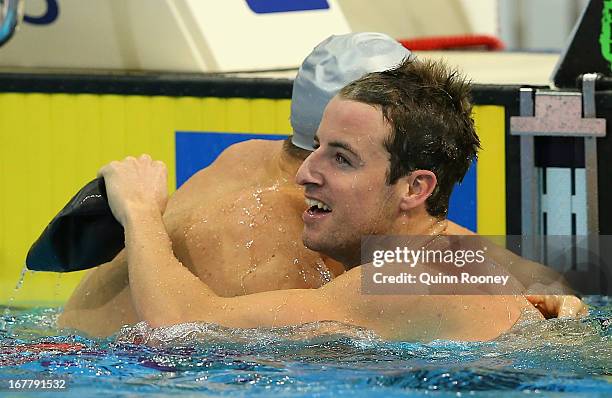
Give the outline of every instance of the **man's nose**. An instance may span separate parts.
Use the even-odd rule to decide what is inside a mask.
[[[322,180],[321,175],[315,168],[317,155],[315,151],[308,156],[304,161],[298,170],[296,174],[296,183],[303,186],[311,184],[321,185]]]

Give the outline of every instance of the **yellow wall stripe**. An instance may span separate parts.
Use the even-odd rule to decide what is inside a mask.
[[[505,109],[501,106],[480,105],[474,108],[474,119],[481,142],[482,148],[478,158],[477,173],[477,233],[484,235],[506,235],[506,192],[505,169]]]

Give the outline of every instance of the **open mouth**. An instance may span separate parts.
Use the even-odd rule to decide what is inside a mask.
[[[306,203],[309,207],[307,211],[309,214],[314,215],[321,215],[326,214],[331,212],[332,210],[328,205],[318,200],[306,198]]]

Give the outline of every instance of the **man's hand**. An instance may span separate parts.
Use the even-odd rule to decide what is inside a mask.
[[[115,218],[125,227],[130,215],[134,212],[152,212],[156,214],[163,214],[168,199],[167,186],[167,169],[163,162],[153,161],[149,155],[142,155],[138,158],[128,157],[121,161],[114,161],[100,169],[98,176],[104,177],[110,207]]]
[[[525,296],[547,319],[554,318],[573,318],[585,316],[588,314],[588,307],[578,298],[571,295],[527,295]]]
[[[545,286],[537,282],[529,288],[525,295],[528,301],[538,309],[547,319],[554,318],[571,318],[584,316],[588,314],[588,307],[577,297],[566,293],[564,285],[556,283]]]

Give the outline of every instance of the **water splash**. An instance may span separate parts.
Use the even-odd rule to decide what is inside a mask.
[[[16,296],[18,292],[22,287],[24,282],[25,276],[28,271],[27,265],[24,265],[20,273],[20,275],[11,295],[8,300],[7,305],[4,309],[2,319],[0,319],[0,330],[8,331],[8,327],[14,320],[11,314],[11,308],[14,302]]]
[[[560,320],[523,323],[495,341],[479,343],[436,341],[429,343],[383,341],[369,330],[335,322],[318,322],[298,326],[275,328],[232,329],[210,324],[194,323],[154,329],[143,323],[123,329],[116,337],[102,340],[91,339],[57,330],[53,323],[58,309],[14,309],[15,322],[11,334],[1,334],[0,379],[15,375],[33,378],[51,375],[70,379],[69,394],[73,396],[109,395],[128,396],[157,394],[172,395],[178,391],[211,396],[276,396],[299,397],[314,395],[328,397],[341,395],[362,396],[435,396],[516,397],[528,395],[547,396],[609,396],[612,392],[610,352],[611,338],[612,298],[586,298],[592,308],[589,317],[579,320]],[[54,345],[69,346],[58,350]]]
[[[16,294],[22,287],[24,282],[25,277],[26,273],[27,275],[28,269],[26,265],[24,265],[20,273],[19,279],[18,280],[14,289],[14,293]],[[32,271],[32,275],[34,272],[35,271]],[[14,294],[13,297],[11,298],[14,298]]]
[[[158,346],[172,346],[203,343],[207,345],[214,344],[222,344],[226,347],[238,344],[250,347],[264,347],[268,349],[273,345],[280,347],[293,343],[304,345],[312,344],[316,342],[329,341],[337,339],[359,341],[358,345],[377,343],[381,341],[377,335],[367,329],[333,321],[322,321],[302,325],[273,328],[254,328],[242,329],[230,328],[208,323],[191,322],[166,327],[152,328],[145,322],[141,322],[136,325],[122,328],[115,339],[116,343],[128,344],[146,344]]]
[[[53,301],[59,301],[59,296],[61,289],[61,284],[63,273],[59,272],[58,272],[56,276],[56,280],[54,288],[53,297]],[[87,292],[86,295],[89,295],[89,292]]]

